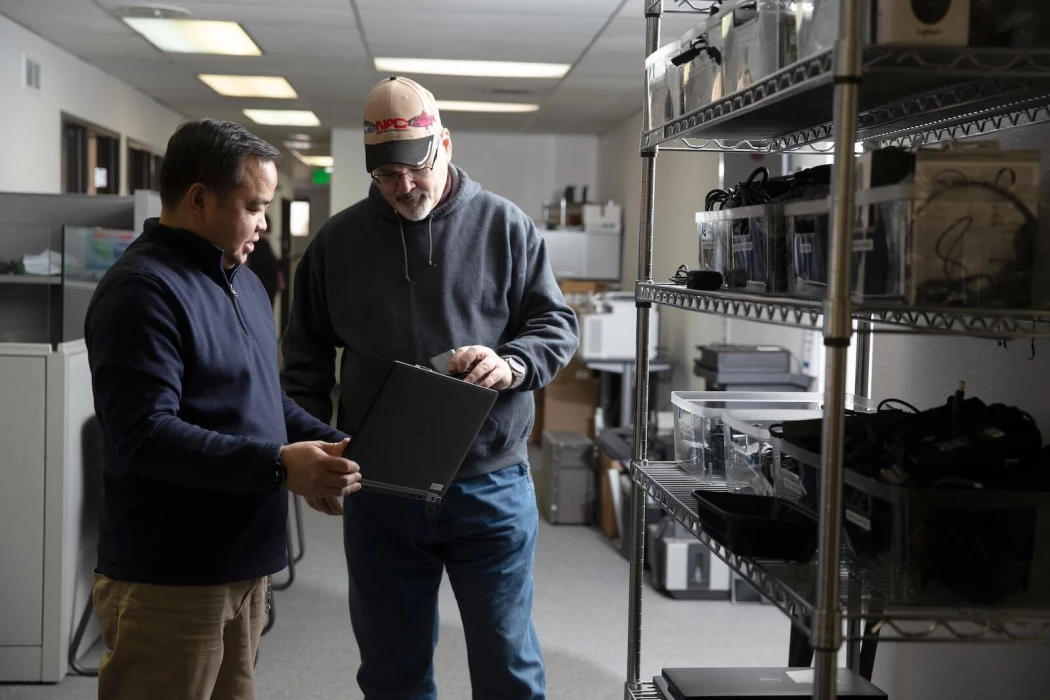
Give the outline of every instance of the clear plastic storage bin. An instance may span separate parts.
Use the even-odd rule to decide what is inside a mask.
[[[730,409],[761,409],[766,408],[819,409],[823,402],[823,394],[808,392],[672,392],[675,422],[675,459],[685,471],[707,483],[724,483],[726,478],[725,459],[725,444],[722,420],[723,411]]]
[[[648,57],[645,63],[645,76],[647,91],[649,98],[647,106],[650,128],[654,129],[664,125],[681,115],[682,106],[679,67],[672,63],[671,59],[679,54],[679,42],[676,41],[663,47]]]
[[[918,307],[1023,308],[1033,305],[1037,253],[1039,196],[1034,188],[967,182],[941,182],[930,186],[900,185],[862,190],[855,195],[856,210],[851,248],[851,290],[855,302],[888,302]],[[786,204],[782,210],[791,253],[789,293],[797,297],[824,298],[827,292],[830,224],[828,199]]]
[[[843,0],[808,0],[788,3],[794,7],[796,24],[798,31],[798,59],[803,60],[833,48],[840,34],[840,8]],[[872,17],[873,7],[871,0],[864,0],[862,12],[862,34],[865,38],[865,42],[870,42],[874,21]]]
[[[725,71],[726,93],[733,93],[745,89],[795,62],[798,57],[798,44],[796,20],[796,8],[799,3],[787,0],[746,0],[734,4],[736,8],[724,10],[720,15],[725,57]]]
[[[830,217],[828,199],[795,202],[784,206],[783,215],[791,257],[790,268],[789,292],[791,296],[802,298],[826,298],[828,284],[829,238]]]
[[[769,204],[696,213],[701,251],[701,269],[718,271],[724,276],[724,288],[762,294],[774,294],[788,292],[788,250],[787,239],[778,206]],[[710,249],[705,260],[705,245]]]
[[[1010,187],[1005,176],[999,184],[979,182],[939,182],[928,187],[912,186],[882,188],[870,192],[885,202],[885,238],[903,248],[905,275],[901,285],[904,301],[915,306],[963,306],[969,308],[1002,307],[1024,308],[1031,305],[1038,236],[1039,194],[1035,187]]]
[[[696,218],[699,247],[699,270],[717,272],[721,274],[724,280],[726,276],[726,262],[729,257],[728,236],[727,232],[731,224],[720,212],[697,212]]]
[[[823,417],[823,411],[785,408],[774,409],[728,410],[722,414],[724,430],[726,465],[726,487],[730,492],[766,496],[776,496],[791,501],[800,501],[807,492],[799,475],[781,468],[776,454],[777,450],[771,441],[770,426],[792,421],[818,420]]]
[[[681,37],[678,54],[670,60],[679,66],[679,73],[683,103],[683,114],[688,114],[720,99],[725,95],[723,73],[725,60],[722,47],[721,23],[714,18],[707,18]]]

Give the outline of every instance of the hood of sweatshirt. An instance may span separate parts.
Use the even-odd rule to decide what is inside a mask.
[[[398,227],[400,233],[403,262],[402,276],[406,283],[415,284],[412,273],[406,236],[425,233],[428,238],[428,255],[425,265],[432,267],[437,265],[434,256],[433,225],[434,221],[449,217],[471,201],[481,190],[480,186],[468,177],[465,171],[449,163],[449,179],[450,185],[445,188],[448,192],[426,218],[418,222],[412,222],[400,216],[384,197],[377,183],[373,182],[369,191],[368,200],[378,211],[383,219]]]

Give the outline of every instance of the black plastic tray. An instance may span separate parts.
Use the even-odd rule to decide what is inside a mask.
[[[705,533],[737,555],[753,558],[804,562],[812,558],[817,545],[818,530],[817,523],[782,499],[764,496],[720,492],[698,489],[692,492],[697,504],[697,513]]]

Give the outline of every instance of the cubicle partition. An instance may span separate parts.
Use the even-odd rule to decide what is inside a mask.
[[[0,513],[4,514],[0,537],[0,559],[3,563],[5,591],[0,600],[0,682],[59,682],[66,674],[70,638],[90,597],[101,483],[101,457],[83,329],[84,313],[104,266],[98,256],[114,255],[141,226],[144,206],[156,207],[156,193],[140,193],[135,197],[104,196],[0,194],[0,261],[20,261],[46,251],[76,250],[53,269],[35,269],[36,275],[0,262],[0,484]],[[85,648],[98,636],[96,626],[85,635]]]

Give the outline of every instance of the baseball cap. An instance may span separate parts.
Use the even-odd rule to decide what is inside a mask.
[[[377,84],[367,97],[364,109],[364,140],[367,172],[372,172],[384,165],[395,163],[416,167],[422,166],[430,160],[438,143],[436,136],[443,132],[435,99],[429,91],[410,79],[399,77],[392,77]]]

